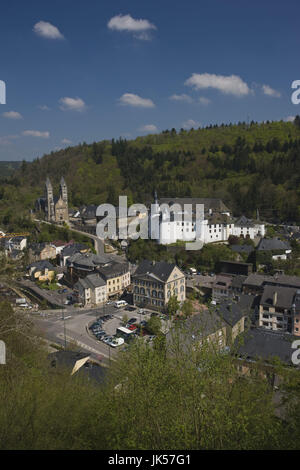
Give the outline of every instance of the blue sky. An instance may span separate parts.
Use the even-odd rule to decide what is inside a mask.
[[[29,1],[11,0],[1,3],[0,28],[0,79],[6,82],[6,104],[0,104],[0,160],[31,160],[48,152],[65,146],[122,136],[129,138],[174,127],[178,129],[203,126],[215,123],[245,121],[249,118],[258,121],[288,119],[300,113],[300,107],[291,103],[291,82],[300,78],[299,63],[300,40],[299,27],[300,5],[298,1],[190,0],[148,0],[91,0]]]

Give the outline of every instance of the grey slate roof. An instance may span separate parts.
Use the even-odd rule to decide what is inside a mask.
[[[230,249],[235,252],[238,253],[243,253],[250,254],[253,250],[254,252],[254,247],[250,245],[244,244],[246,245],[230,245]]]
[[[53,265],[47,260],[43,260],[35,262],[34,262],[30,264],[26,269],[35,268],[35,271],[39,269],[43,270],[44,269],[54,270],[55,269]]]
[[[251,312],[252,305],[254,300],[254,296],[250,296],[242,295],[237,303],[225,301],[220,303],[217,307],[215,311],[226,323],[232,327],[245,316],[250,316]]]
[[[170,329],[166,336],[167,343],[172,345],[172,340],[176,340],[179,339],[180,343],[183,347],[187,347],[192,344],[215,333],[222,328],[226,326],[222,319],[213,311],[207,311],[194,315],[186,320],[184,325],[178,330],[176,326]]]
[[[261,224],[261,222],[253,220],[254,219],[249,219],[243,215],[241,216],[235,220],[235,226],[246,227],[254,227],[255,224]]]
[[[152,263],[154,262],[147,260],[143,260],[139,265],[134,273],[134,277],[139,276],[143,276],[148,274],[152,274],[161,281],[166,282],[173,270],[177,266],[173,262],[172,264],[162,261]]]
[[[247,278],[247,276],[243,275],[237,275],[233,278],[232,282],[231,287],[232,285],[232,289],[242,289],[243,285],[243,284]]]
[[[63,257],[67,256],[71,256],[75,254],[75,253],[79,253],[84,250],[86,250],[89,248],[85,245],[80,243],[76,243],[69,245],[62,249],[61,254]]]
[[[257,247],[258,252],[259,251],[273,251],[280,250],[282,251],[291,250],[291,249],[290,245],[286,242],[283,241],[278,238],[274,238],[270,239],[262,238],[264,239],[261,239]]]
[[[159,198],[159,204],[165,203],[170,205],[175,204],[180,204],[183,209],[184,204],[192,204],[194,208],[196,204],[204,204],[204,208],[205,212],[211,209],[217,212],[231,212],[221,199],[217,198]]]
[[[291,308],[297,289],[293,288],[266,285],[264,288],[264,291],[261,298],[261,304],[267,306],[274,306],[288,309]],[[273,303],[273,297],[276,292],[277,294],[277,299],[275,305]]]
[[[90,288],[94,289],[94,288],[106,286],[106,284],[104,280],[97,274],[90,274],[84,278],[80,278],[78,281],[82,286],[84,288]]]
[[[70,374],[74,366],[77,361],[86,357],[89,356],[89,353],[80,352],[72,351],[67,351],[61,350],[48,355],[49,360],[52,367],[60,367],[69,368]],[[100,384],[104,383],[107,376],[107,370],[106,368],[95,363],[90,363],[88,367],[82,366],[74,375],[79,375],[87,379],[91,379]]]
[[[243,336],[243,340],[241,343],[239,336],[236,340],[236,345],[238,349],[238,354],[243,357],[254,360],[260,358],[266,361],[270,360],[273,358],[278,357],[283,362],[287,364],[291,364],[291,358],[293,350],[291,347],[293,340],[297,339],[297,338],[287,333],[277,332],[258,328],[247,331]]]

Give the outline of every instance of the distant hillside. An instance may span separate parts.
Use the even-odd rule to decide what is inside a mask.
[[[20,161],[0,161],[0,181],[1,181],[11,176],[13,176],[12,175],[16,169],[20,167],[21,163]]]
[[[152,200],[154,189],[162,196],[220,197],[237,214],[244,213],[249,216],[255,216],[257,208],[262,218],[269,220],[292,220],[300,222],[300,117],[293,122],[243,123],[208,127],[196,130],[165,130],[161,134],[144,136],[131,141],[121,139],[88,144],[83,144],[54,152],[30,163],[23,163],[6,184],[0,185],[0,204],[1,214],[17,212],[21,213],[26,208],[32,207],[35,198],[43,193],[45,179],[49,175],[56,190],[62,174],[65,178],[69,187],[70,203],[74,207],[84,204],[99,204],[103,202],[117,203],[119,194],[127,194],[130,202],[143,202]]]

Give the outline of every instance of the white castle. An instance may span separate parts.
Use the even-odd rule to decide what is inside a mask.
[[[165,198],[157,199],[157,195],[155,192],[155,200],[151,212],[149,228],[150,228],[150,238],[156,239],[159,244],[171,244],[181,240],[188,241],[200,240],[205,244],[215,242],[227,241],[230,235],[252,239],[265,236],[265,226],[261,221],[257,220],[249,219],[244,216],[237,218],[232,217],[230,211],[222,201],[221,199],[213,198]]]

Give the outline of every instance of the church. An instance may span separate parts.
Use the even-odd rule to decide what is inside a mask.
[[[45,220],[56,223],[63,224],[64,222],[69,223],[68,202],[68,195],[67,186],[63,176],[60,181],[60,186],[59,197],[55,196],[54,197],[53,188],[49,178],[47,177],[45,185],[45,197],[38,198],[36,202],[35,207],[36,212],[43,212],[45,215]]]

